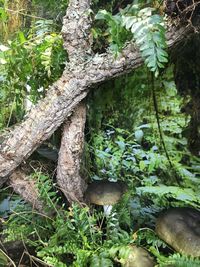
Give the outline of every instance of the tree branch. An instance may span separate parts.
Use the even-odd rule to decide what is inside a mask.
[[[78,60],[79,63],[85,61],[87,55],[91,55],[91,47],[89,41],[90,30],[91,26],[90,9],[90,0],[70,0],[69,3],[66,14],[63,21],[62,34],[64,42],[64,47],[67,51],[70,58],[70,62],[73,60]]]
[[[84,140],[84,130],[86,117],[86,113],[85,104],[79,104],[75,110],[72,116],[64,123],[64,127],[60,150],[59,155],[57,171],[57,181],[60,188],[63,192],[70,203],[74,201],[79,202],[83,202],[83,193],[86,188],[86,184],[84,180],[80,176],[80,160],[82,156]]]
[[[9,184],[17,194],[18,193],[23,199],[31,204],[32,204],[33,208],[41,212],[42,213],[44,213],[44,202],[43,204],[41,200],[39,200],[39,194],[37,190],[35,182],[28,177],[27,176],[24,172],[19,169],[17,169],[9,178],[8,182],[8,186]]]
[[[80,163],[81,161],[84,143],[84,132],[86,117],[86,105],[82,101],[76,108],[74,113],[69,119],[65,121],[63,131],[57,169],[57,182],[63,192],[70,203],[75,202],[83,202],[83,195],[87,185],[80,175]],[[90,6],[90,1],[88,0],[70,1],[64,21],[64,25],[62,30],[65,46],[65,48],[68,52],[70,64],[76,64],[74,65],[82,64],[92,54],[91,46],[89,42],[90,30],[91,22],[89,10]]]

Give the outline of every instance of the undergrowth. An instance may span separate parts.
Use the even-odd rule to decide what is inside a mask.
[[[152,99],[151,84],[146,68],[142,67],[135,72],[101,85],[105,89],[103,95],[101,90],[94,90],[88,98],[88,108],[85,162],[88,176],[93,180],[108,179],[113,181],[122,180],[128,184],[129,191],[113,209],[111,216],[106,218],[101,211],[93,211],[87,206],[79,206],[75,204],[68,208],[63,202],[51,178],[42,173],[36,172],[32,177],[37,183],[41,199],[46,207],[43,214],[33,211],[32,207],[22,202],[18,203],[5,223],[3,234],[5,241],[16,240],[35,248],[36,255],[50,266],[61,267],[67,266],[84,267],[101,267],[118,266],[125,261],[129,253],[129,245],[138,245],[147,249],[155,258],[157,262],[157,266],[194,267],[200,266],[199,259],[194,259],[175,253],[154,233],[155,221],[160,211],[170,207],[189,207],[200,208],[199,192],[200,160],[189,152],[187,148],[187,141],[183,134],[184,130],[188,125],[190,118],[181,112],[181,108],[184,104],[182,98],[177,95],[171,68],[155,81],[156,97],[158,103],[161,128],[168,154],[168,157],[161,143]],[[5,42],[1,45],[0,54],[0,83],[1,87],[0,102],[2,109],[0,113],[0,129],[20,121],[29,109],[40,99],[45,96],[45,89],[62,74],[67,54],[63,51],[61,35],[57,31],[57,26],[48,12],[47,19],[31,20],[31,28],[25,32],[19,31],[14,40]],[[157,75],[168,60],[166,49],[165,32],[163,19],[151,7],[146,7],[146,1],[137,1],[142,3],[141,7],[132,5],[114,15],[106,10],[100,11],[96,17],[103,30],[94,26],[92,33],[96,47],[101,42],[101,38],[106,39],[117,57],[126,41],[134,40],[137,44],[145,61],[147,67]],[[1,23],[6,23],[8,13],[1,7]],[[6,261],[5,255],[0,252],[0,261]],[[63,10],[67,1],[60,1]],[[53,2],[47,1],[53,6]]]

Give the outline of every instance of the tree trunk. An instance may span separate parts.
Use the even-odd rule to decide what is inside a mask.
[[[86,104],[83,102],[77,106],[73,114],[64,124],[63,134],[59,156],[57,170],[57,182],[63,192],[70,203],[75,202],[83,203],[84,192],[86,188],[86,184],[80,175],[80,166],[84,143],[84,133],[86,117]],[[91,22],[89,12],[85,12],[90,8],[90,0],[83,0],[79,6],[79,11],[78,9],[79,16],[75,16],[77,7],[78,1],[70,1],[64,21],[65,26],[62,31],[65,42],[65,48],[68,52],[70,64],[82,65],[87,57],[92,55],[91,47],[89,41]],[[69,32],[69,28],[71,28],[72,32]]]
[[[86,188],[86,184],[84,180],[80,175],[80,159],[82,155],[84,140],[84,129],[86,117],[86,106],[82,103],[76,108],[73,114],[64,124],[63,134],[61,142],[61,146],[60,150],[59,155],[57,170],[57,181],[60,188],[63,192],[70,203],[74,202],[83,202],[83,195]]]
[[[76,105],[82,101],[86,96],[90,88],[97,84],[106,80],[126,73],[142,65],[143,61],[137,48],[132,44],[128,44],[117,59],[109,52],[103,54],[86,57],[82,63],[75,65],[74,60],[68,64],[61,78],[51,86],[48,91],[46,97],[35,106],[26,117],[25,120],[12,131],[7,139],[2,144],[0,148],[0,186],[6,181],[8,177],[15,169],[23,161],[44,141],[51,136],[53,132],[57,129],[72,112]],[[69,5],[74,7],[73,19],[75,20],[70,22],[64,18],[63,30],[64,36],[67,31],[71,36],[72,40],[76,23],[80,23],[84,17],[83,13],[89,10],[89,5],[90,1],[71,0]],[[193,32],[193,28],[189,26],[187,28],[183,27],[179,29],[175,27],[170,28],[167,35],[169,47],[171,47],[187,36],[187,39]],[[87,30],[87,22],[83,27]]]

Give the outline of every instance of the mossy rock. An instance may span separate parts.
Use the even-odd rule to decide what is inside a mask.
[[[153,259],[148,252],[144,249],[140,247],[132,246],[130,246],[130,253],[126,261],[123,265],[123,267],[154,267],[155,265],[155,263]]]
[[[200,257],[200,211],[190,208],[171,208],[161,214],[158,218],[156,222],[156,231],[160,238],[163,240],[179,253],[189,256],[196,257]]]

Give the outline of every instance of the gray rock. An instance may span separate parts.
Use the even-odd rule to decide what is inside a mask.
[[[155,263],[153,259],[148,252],[144,249],[140,247],[132,246],[130,246],[130,253],[126,261],[123,265],[123,267],[154,267],[155,265]]]
[[[159,237],[163,240],[178,252],[186,255],[196,257],[200,257],[200,211],[190,208],[171,208],[161,214],[158,218],[156,222],[156,231]]]

